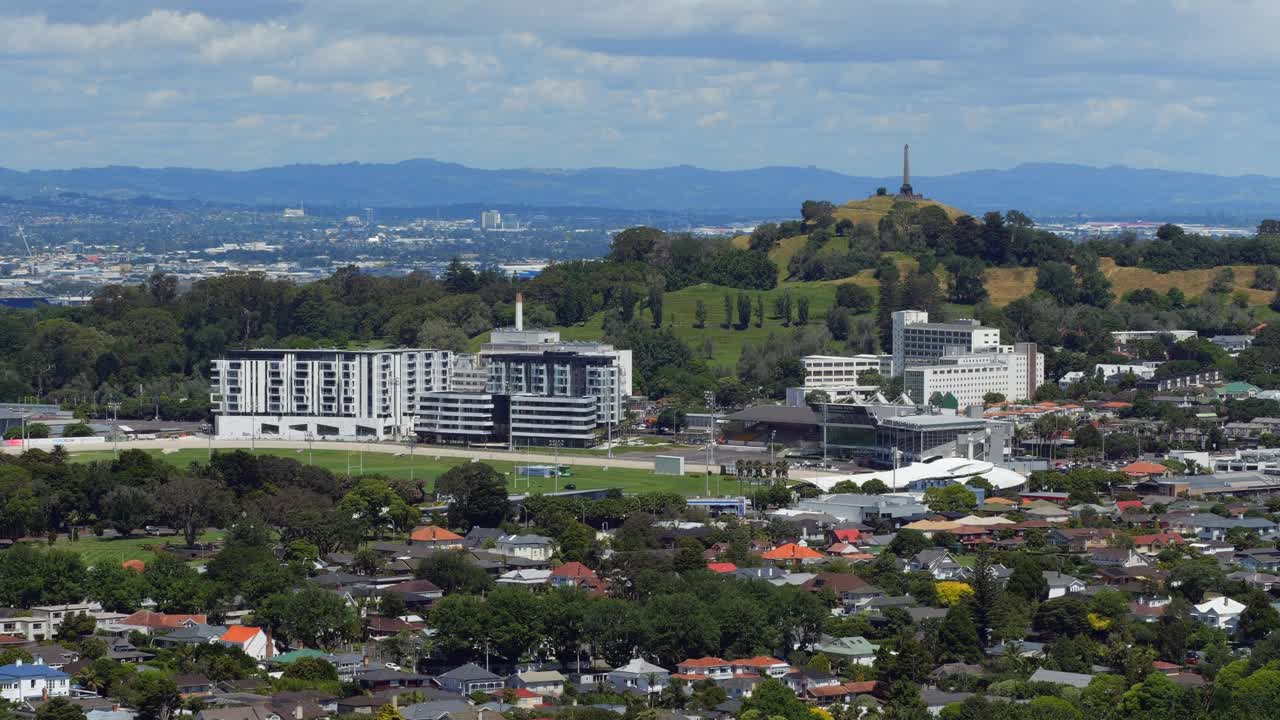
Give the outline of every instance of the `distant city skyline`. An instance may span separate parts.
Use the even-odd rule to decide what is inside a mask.
[[[729,0],[576,3],[554,0],[533,4],[508,0],[345,1],[309,0],[133,1],[9,0],[0,11],[0,86],[9,100],[0,123],[0,167],[19,169],[122,165],[242,169],[294,163],[382,162],[428,157],[483,168],[657,167],[686,164],[715,169],[811,165],[854,175],[893,176],[901,166],[902,144],[912,144],[912,174],[922,177],[1041,161],[1124,166],[1225,174],[1274,174],[1277,100],[1265,91],[1280,63],[1272,38],[1280,31],[1280,6],[1266,2],[1192,3],[1176,0],[1055,4],[1009,0],[904,0],[896,2]]]

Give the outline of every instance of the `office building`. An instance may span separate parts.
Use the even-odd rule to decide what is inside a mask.
[[[948,348],[947,353],[928,362],[908,363],[904,373],[904,392],[917,404],[933,403],[941,398],[955,398],[955,410],[983,404],[985,395],[990,392],[1000,393],[1008,400],[1020,400],[1032,398],[1036,390],[1044,381],[1045,362],[1043,354],[1038,352],[1035,343],[1020,343],[1013,346],[1001,346],[987,347],[978,352],[962,352],[954,346]]]
[[[899,376],[913,362],[933,360],[951,352],[974,353],[1000,346],[1000,333],[998,329],[980,325],[978,321],[967,319],[939,323],[929,322],[928,312],[916,310],[903,310],[892,313],[892,375]]]
[[[484,230],[497,230],[503,227],[502,215],[498,210],[494,209],[481,212],[481,228]]]
[[[215,433],[220,438],[262,438],[295,440],[328,438],[383,440],[412,432],[418,400],[423,393],[449,390],[452,352],[424,349],[370,350],[325,350],[257,350],[235,351],[213,362],[210,378],[212,410],[215,416]]]
[[[888,355],[861,354],[850,356],[812,355],[800,358],[805,372],[802,397],[813,391],[824,391],[833,402],[864,396],[877,390],[879,385],[862,383],[858,376],[870,372],[888,376],[892,368],[892,357]]]

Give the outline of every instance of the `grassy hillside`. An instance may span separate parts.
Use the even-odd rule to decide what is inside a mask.
[[[930,206],[940,206],[952,221],[967,212],[932,200],[905,201],[896,199],[892,196],[873,196],[863,200],[851,201],[836,208],[834,216],[837,222],[846,218],[855,224],[868,223],[875,227],[897,202],[905,202],[919,207]],[[791,258],[808,242],[808,234],[785,238],[769,251],[769,257],[778,267],[780,284],[788,279],[788,268]],[[826,246],[848,251],[848,238],[836,236]],[[749,247],[750,238],[746,235],[738,235],[731,240],[735,247],[745,249]]]
[[[953,221],[962,215],[970,214],[964,211],[933,200],[916,200],[908,201],[900,200],[892,196],[872,196],[863,200],[851,201],[837,208],[835,212],[835,220],[848,219],[855,223],[867,222],[875,226],[893,207],[898,202],[906,202],[918,207],[935,206],[941,207]]]
[[[1131,290],[1150,288],[1163,293],[1176,286],[1190,298],[1206,292],[1216,274],[1224,267],[1229,267],[1235,272],[1235,290],[1246,292],[1251,305],[1267,305],[1275,295],[1273,291],[1250,289],[1258,265],[1225,266],[1217,268],[1158,273],[1149,269],[1117,266],[1112,258],[1101,258],[1100,267],[1113,285],[1113,291],[1118,297]],[[994,305],[1004,305],[1029,294],[1035,289],[1037,268],[992,268],[986,272],[986,286]]]

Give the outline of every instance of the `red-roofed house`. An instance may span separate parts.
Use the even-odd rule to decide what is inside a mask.
[[[267,660],[274,655],[274,648],[269,635],[264,628],[249,626],[232,626],[219,638],[219,642],[224,645],[241,649],[247,655],[260,662]]]
[[[545,703],[543,696],[526,688],[505,689],[499,693],[495,694],[495,697],[501,697],[509,699],[514,706],[525,709],[534,709]]]
[[[1178,545],[1185,544],[1185,540],[1179,534],[1166,532],[1162,533],[1139,535],[1132,538],[1136,550],[1145,553],[1157,553],[1171,545]]]
[[[706,564],[709,570],[718,574],[726,574],[734,572],[738,569],[734,563],[728,562],[714,562]]]
[[[1146,461],[1137,461],[1121,469],[1121,471],[1133,478],[1160,478],[1172,476],[1172,471],[1163,465]]]
[[[789,664],[776,658],[765,656],[756,656],[756,657],[741,659],[732,661],[732,666],[735,672],[752,673],[775,678],[779,678],[788,674],[792,669]]]
[[[1123,513],[1126,512],[1142,512],[1145,508],[1141,500],[1122,500],[1115,503],[1118,510]]]
[[[797,566],[806,561],[813,561],[823,559],[823,554],[809,547],[795,543],[787,543],[766,552],[761,556],[763,560],[792,562]]]
[[[169,614],[143,610],[134,613],[119,620],[115,624],[146,633],[150,633],[159,630],[165,631],[185,627],[207,624],[207,616],[203,614]]]
[[[838,541],[848,543],[857,543],[861,536],[859,529],[853,528],[844,528],[842,529],[835,529],[831,531],[834,538]]]
[[[447,529],[436,526],[423,526],[414,529],[410,534],[410,544],[441,549],[463,549],[463,537]]]
[[[685,660],[677,665],[677,670],[679,674],[695,676],[699,679],[728,679],[733,677],[733,665],[729,662],[717,657],[705,657]]]
[[[594,589],[600,585],[600,580],[594,571],[579,562],[574,561],[565,563],[552,570],[550,577],[550,584],[554,587],[578,587],[586,589]]]

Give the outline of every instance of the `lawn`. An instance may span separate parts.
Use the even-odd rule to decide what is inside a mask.
[[[85,534],[77,542],[61,537],[52,547],[57,549],[70,551],[79,554],[86,565],[96,565],[104,563],[113,563],[118,564],[133,559],[149,561],[156,555],[149,547],[170,544],[183,544],[182,536],[166,537],[137,537],[110,539]],[[205,542],[220,540],[222,536],[222,531],[209,531],[200,536],[200,541]]]
[[[573,477],[556,480],[545,478],[519,479],[518,488],[512,476],[508,487],[514,492],[538,491],[549,492],[560,488],[566,482],[575,484],[578,489],[618,488],[628,493],[668,491],[689,495],[700,495],[705,489],[700,476],[691,475],[683,477],[656,475],[648,470],[633,468],[606,468],[574,465],[572,469]],[[430,448],[416,450],[412,465],[413,478],[427,481],[428,490],[435,478],[451,468],[470,461],[464,458],[434,456]],[[409,457],[377,452],[363,453],[363,473],[406,478],[410,477],[411,463]],[[351,451],[333,450],[315,450],[311,457],[314,464],[340,474],[347,473],[349,461],[352,475],[360,475],[361,453],[354,446]],[[167,454],[156,451],[149,451],[167,462],[181,467],[193,462],[206,462],[207,449],[185,449]],[[288,449],[257,449],[256,453],[290,457],[308,463],[308,452]],[[85,462],[112,458],[112,452],[79,452],[71,454],[75,460]],[[515,462],[499,460],[483,460],[504,474],[512,475]]]

